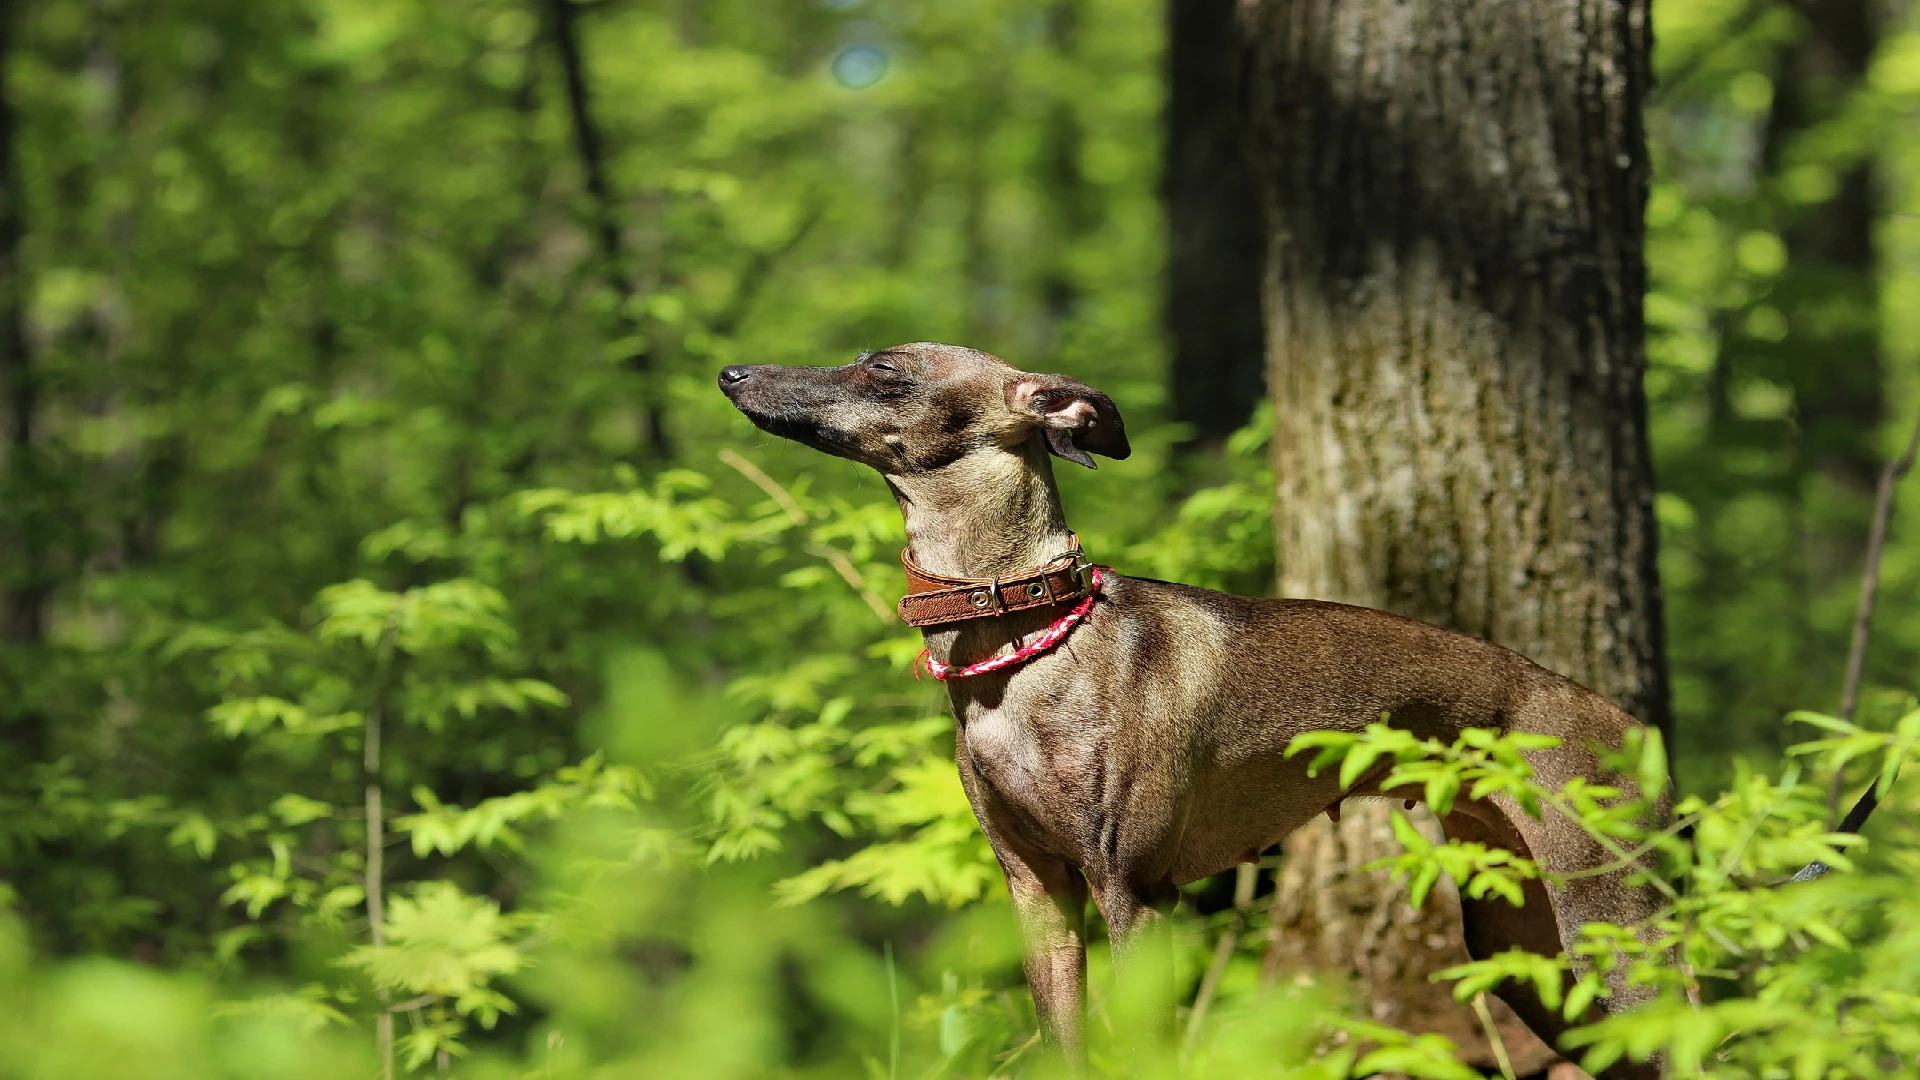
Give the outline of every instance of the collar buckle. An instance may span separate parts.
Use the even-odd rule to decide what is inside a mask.
[[[1088,595],[1093,587],[1093,565],[1083,556],[1076,552],[1076,561],[1070,571],[1076,583],[1075,597]]]
[[[1086,595],[1092,588],[1092,565],[1085,554],[1076,544],[1073,548],[1053,557],[1046,565],[1046,572],[1050,572],[1052,568],[1063,562],[1067,564],[1064,568],[1076,585],[1072,593],[1056,599],[1062,600],[1076,599]],[[1049,593],[1052,587],[1049,582]]]

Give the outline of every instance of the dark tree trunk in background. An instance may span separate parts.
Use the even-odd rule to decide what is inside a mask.
[[[1865,502],[1875,488],[1881,460],[1874,439],[1883,418],[1883,368],[1879,351],[1877,278],[1873,239],[1878,207],[1870,157],[1838,166],[1831,197],[1803,211],[1787,210],[1787,270],[1769,300],[1783,308],[1789,324],[1789,337],[1772,347],[1778,372],[1794,389],[1804,471],[1822,473]],[[1791,166],[1796,138],[1840,111],[1848,94],[1862,85],[1880,38],[1874,0],[1824,0],[1798,7],[1809,24],[1782,53],[1765,140],[1765,170],[1774,175]],[[1829,578],[1853,574],[1865,535],[1863,514],[1835,536],[1815,570]]]
[[[45,637],[50,584],[45,565],[44,539],[36,510],[38,480],[35,453],[39,387],[28,346],[25,323],[26,281],[21,257],[25,228],[25,202],[17,152],[17,114],[6,90],[21,21],[18,2],[0,5],[0,680],[12,685],[0,697],[0,721],[11,760],[34,761],[45,757],[47,734],[44,718],[18,691],[31,661],[26,652]]]
[[[1667,693],[1642,371],[1643,207],[1649,179],[1640,110],[1649,79],[1648,0],[1249,0],[1245,30],[1256,52],[1249,78],[1253,157],[1270,226],[1266,315],[1282,594],[1377,606],[1495,640],[1598,690],[1644,720],[1667,727]],[[1453,897],[1412,911],[1399,884],[1358,867],[1388,849],[1388,804],[1351,805],[1337,828],[1322,819],[1290,840],[1275,902],[1270,971],[1306,966],[1354,970],[1377,1018],[1405,1028],[1442,1031],[1467,1045],[1478,1064],[1493,1064],[1473,1017],[1427,975],[1464,958]],[[1507,1045],[1523,1072],[1544,1062],[1547,1053],[1506,1014]]]
[[[32,479],[38,388],[27,345],[24,322],[25,283],[21,260],[25,210],[16,154],[15,111],[4,91],[19,20],[16,4],[0,6],[0,643],[36,642],[44,632],[45,589],[31,516],[30,484]]]
[[[24,200],[15,152],[15,115],[11,100],[5,96],[4,76],[8,74],[18,17],[15,4],[0,8],[0,491],[9,505],[0,508],[0,577],[0,641],[17,642],[37,639],[41,634],[43,605],[26,525],[23,488],[30,466],[36,416],[36,386],[24,330],[24,279],[20,263],[24,224]]]
[[[574,146],[589,207],[589,224],[605,283],[617,300],[613,316],[620,340],[627,343],[621,362],[642,377],[646,440],[656,460],[664,462],[673,456],[674,443],[667,429],[661,390],[655,381],[656,361],[644,327],[631,308],[642,290],[633,273],[623,241],[621,205],[611,182],[604,133],[595,117],[591,79],[582,43],[584,38],[578,23],[581,14],[573,0],[543,0],[545,18],[559,62]]]
[[[1266,383],[1259,287],[1264,271],[1264,230],[1242,141],[1242,44],[1234,15],[1236,0],[1169,0],[1163,196],[1168,232],[1166,319],[1173,349],[1170,391],[1172,417],[1193,426],[1197,444],[1217,444],[1250,419]]]

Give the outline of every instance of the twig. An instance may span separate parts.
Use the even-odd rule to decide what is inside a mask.
[[[718,453],[719,459],[742,474],[771,497],[784,510],[795,525],[805,525],[809,517],[787,490],[747,458],[730,448],[722,448]]]
[[[722,448],[718,453],[719,459],[743,475],[771,497],[782,509],[796,526],[806,525],[810,518],[805,511],[784,487],[745,457],[730,448]],[[825,560],[848,585],[856,592],[883,623],[892,623],[895,614],[868,584],[864,576],[845,554],[825,544],[811,543],[807,547],[808,552]]]
[[[890,940],[884,943],[890,1005],[889,1070],[889,1080],[898,1080],[901,1041],[900,1036],[900,1011],[895,960]]]
[[[1839,719],[1851,723],[1857,704],[1886,535],[1892,511],[1894,490],[1897,483],[1913,466],[1920,448],[1920,421],[1917,421],[1903,455],[1887,462],[1879,477],[1874,515],[1870,530],[1859,603],[1854,624],[1848,662],[1841,695]],[[1839,831],[1856,832],[1877,803],[1875,788],[1871,786],[1848,814]],[[1833,775],[1828,797],[1828,815],[1830,821],[1837,812],[1845,781],[1844,768]]]
[[[1699,1011],[1704,1007],[1703,997],[1700,987],[1700,973],[1687,956],[1684,946],[1676,949],[1684,980],[1684,993],[1692,1010]],[[1684,917],[1684,930],[1689,936],[1698,930],[1695,911],[1689,910]]]
[[[1486,996],[1483,991],[1475,995],[1472,1002],[1473,1008],[1482,1025],[1494,1054],[1504,1080],[1516,1080],[1516,1076],[1503,1040],[1494,1022],[1485,1000]]]
[[[1629,862],[1615,861],[1581,870],[1564,872],[1558,876],[1567,881],[1609,874],[1621,869],[1642,868],[1638,861],[1640,857],[1654,851],[1660,842],[1674,837],[1698,824],[1704,817],[1704,812],[1676,820],[1666,828],[1628,853]]]
[[[1206,1015],[1228,968],[1240,935],[1245,928],[1257,883],[1259,867],[1257,863],[1242,863],[1237,866],[1231,919],[1219,938],[1210,964],[1197,991],[1188,1019],[1184,1042],[1189,1049],[1196,1043]]]
[[[1682,823],[1673,823],[1662,833],[1646,841],[1631,851],[1622,847],[1618,841],[1588,824],[1569,800],[1556,791],[1543,790],[1541,800],[1544,805],[1551,807],[1588,834],[1613,857],[1614,861],[1599,870],[1603,872],[1630,868],[1648,874],[1652,883],[1672,901],[1678,904],[1679,896],[1669,884],[1649,872],[1640,860],[1641,856],[1653,850],[1661,840],[1678,832]],[[1398,787],[1417,786],[1417,782],[1403,779],[1397,782],[1389,782],[1382,785],[1383,791]],[[1415,800],[1408,799],[1409,810]],[[1578,872],[1567,877],[1582,876]]]
[[[1588,824],[1569,800],[1552,791],[1543,791],[1541,801],[1544,805],[1551,806],[1588,835],[1623,866],[1631,866],[1646,873],[1649,882],[1665,895],[1670,902],[1679,905],[1681,898],[1675,889],[1659,875],[1648,871],[1613,838]]]
[[[1025,1042],[999,1055],[996,1059],[997,1063],[1004,1068],[1016,1061],[1028,1051],[1042,1042],[1042,1032],[1036,1029]]]
[[[807,550],[827,561],[850,587],[854,589],[883,623],[892,623],[896,615],[867,584],[864,576],[844,553],[825,545],[813,544]]]

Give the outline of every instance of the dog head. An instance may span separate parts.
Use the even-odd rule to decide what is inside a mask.
[[[1120,414],[1106,394],[1065,376],[1024,372],[989,354],[957,346],[921,342],[861,354],[851,363],[835,367],[792,367],[766,364],[729,366],[720,372],[719,385],[735,406],[762,429],[834,455],[864,463],[890,476],[937,471],[978,454],[1018,452],[1037,438],[1055,455],[1093,469],[1092,453],[1121,460],[1131,453]]]

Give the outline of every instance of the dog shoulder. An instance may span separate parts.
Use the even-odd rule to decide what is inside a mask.
[[[1427,662],[1448,657],[1458,662],[1492,663],[1502,669],[1532,665],[1530,661],[1495,644],[1458,631],[1383,610],[1322,600],[1248,597],[1157,579],[1117,576],[1105,590],[1117,610],[1130,611],[1157,623],[1214,629],[1223,638],[1256,648],[1282,644],[1291,653],[1326,651],[1331,656],[1351,653],[1354,661],[1365,655],[1373,661]]]

